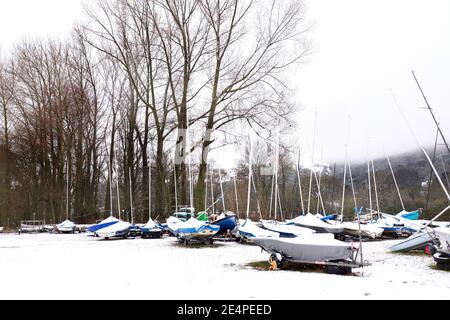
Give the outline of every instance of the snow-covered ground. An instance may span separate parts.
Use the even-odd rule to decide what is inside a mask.
[[[388,253],[387,248],[396,241],[374,242],[364,244],[365,259],[369,260],[373,265],[364,269],[364,275],[358,271],[352,276],[336,276],[318,272],[278,271],[258,271],[247,266],[249,262],[266,260],[269,256],[257,247],[233,242],[216,244],[212,247],[188,248],[178,245],[175,239],[147,240],[136,239],[109,241],[102,241],[86,235],[54,235],[50,234],[24,235],[0,234],[0,299],[214,299],[369,299],[448,299],[450,295],[450,273],[433,269],[434,262],[431,257],[424,255],[404,255]]]

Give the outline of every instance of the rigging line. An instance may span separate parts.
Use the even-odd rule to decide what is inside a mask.
[[[251,137],[248,137],[250,146],[249,159],[249,175],[248,180],[249,178],[248,185],[247,204],[246,217],[248,221],[249,218],[250,205],[251,187],[252,174],[253,158],[253,144],[250,138]]]
[[[428,209],[429,202],[431,189],[433,182],[433,168],[430,167],[430,177],[428,181],[427,190],[427,194],[425,210],[427,211]],[[434,165],[436,158],[437,145],[438,143],[439,133],[437,130],[436,134],[436,138],[434,146],[432,162]]]
[[[392,164],[389,157],[386,152],[385,152],[388,163],[396,188],[401,204],[403,211],[406,211],[405,207],[401,194],[397,180],[393,169]]]
[[[414,71],[412,71],[412,74],[417,85],[428,108],[437,127],[438,132],[439,132],[444,143],[446,147],[448,152],[450,153],[450,147],[447,142],[443,133],[440,128],[439,124],[436,117],[435,116],[433,110],[430,105],[420,84],[416,76]]]
[[[299,148],[297,164],[297,176],[299,188],[300,198],[302,211],[302,215],[306,214],[305,213],[305,210],[303,197],[303,193],[301,181],[300,166],[300,160],[301,152],[300,148]]]
[[[450,195],[439,175],[435,167],[428,154],[420,142],[411,125],[403,112],[403,111],[398,102],[392,90],[390,90],[391,95],[397,108],[402,116],[408,128],[415,139],[417,144],[425,155],[433,170],[440,184],[446,195],[448,200],[450,201]]]
[[[450,191],[450,182],[448,176],[446,167],[444,159],[442,155],[440,156],[444,170],[445,177],[448,185]]]

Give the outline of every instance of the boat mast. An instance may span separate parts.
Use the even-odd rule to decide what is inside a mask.
[[[301,180],[300,167],[301,151],[299,147],[299,149],[297,163],[297,179],[298,181],[300,198],[302,211],[302,215],[306,214],[305,213],[305,210],[303,198],[303,194]]]
[[[435,116],[432,108],[431,107],[417,78],[414,71],[412,71],[412,74],[419,89],[423,97],[428,109],[430,112],[435,123],[439,134],[440,134],[443,141],[446,147],[448,152],[450,153],[450,147],[447,142],[443,133]]]
[[[391,94],[395,104],[397,107],[402,116],[410,131],[414,138],[415,138],[416,142],[421,149],[431,166],[437,179],[439,182],[448,200],[450,201],[450,195],[443,182],[438,173],[438,172],[428,154],[425,149],[420,142],[416,134],[402,110],[399,104],[392,91],[391,89]]]
[[[66,220],[69,220],[69,155],[66,160],[66,196]]]
[[[178,210],[178,198],[177,185],[177,181],[176,168],[174,165],[174,183],[175,199],[175,212],[179,211]]]
[[[374,162],[373,158],[371,158],[372,169],[373,173],[374,186],[375,196],[376,204],[378,213],[378,215],[381,211],[379,203],[378,192],[377,187],[377,183],[375,171]]]
[[[234,184],[235,194],[236,208],[236,212],[239,218],[239,203],[238,198],[237,183],[236,179],[237,171],[234,177]]]
[[[114,163],[116,174],[116,183],[117,199],[118,205],[119,217],[119,221],[121,218],[121,212],[120,199],[119,182],[119,178],[117,166],[117,159],[115,153],[114,155]]]
[[[210,167],[210,179],[211,195],[212,203],[213,215],[215,215],[215,204],[216,202],[214,198],[214,194],[213,177],[213,169],[212,171]]]
[[[371,174],[370,163],[370,159],[367,163],[368,180],[369,196],[369,206],[370,214],[374,213],[373,212],[372,192],[371,181]]]
[[[403,211],[406,211],[404,204],[399,187],[394,171],[389,157],[386,153],[386,157],[391,171],[396,188],[401,204]]]
[[[430,177],[428,181],[427,192],[426,204],[425,208],[426,212],[428,210],[429,200],[430,193],[433,180],[433,168],[430,168]],[[434,165],[436,156],[438,140],[439,136],[439,132],[437,130],[436,136],[433,153],[432,163],[433,163]]]
[[[314,168],[315,164],[314,165],[315,159],[315,152],[317,133],[317,112],[316,110],[315,115],[314,129],[313,140],[313,146],[311,158],[312,160],[310,176],[309,190],[308,201],[308,213],[310,213],[311,206],[310,201],[311,203],[312,185],[312,181]],[[316,177],[316,183],[317,181],[317,175]]]
[[[206,169],[205,186],[204,184],[205,189],[204,196],[204,207],[205,209],[204,211],[206,214],[207,210],[208,193],[208,179],[209,181],[208,174],[208,167],[207,165]]]
[[[129,182],[130,186],[129,190],[130,194],[130,208],[131,222],[132,226],[134,224],[133,207],[133,203],[132,186],[132,180],[131,169],[130,167],[128,171],[129,175]]]
[[[249,157],[249,176],[247,201],[247,205],[246,216],[247,220],[249,219],[250,203],[251,189],[252,183],[252,177],[253,155],[253,144],[250,138],[249,139],[250,148]]]
[[[113,206],[112,189],[112,172],[111,168],[112,164],[111,163],[111,159],[109,155],[107,153],[108,157],[108,164],[109,182],[110,200],[110,217],[113,217]]]
[[[149,221],[152,220],[151,214],[152,210],[152,174],[152,164],[150,159],[149,164],[149,182],[148,186],[149,192]],[[175,183],[176,185],[176,181],[175,179]],[[174,171],[175,173],[175,170]],[[176,190],[176,187],[175,188]],[[175,195],[176,197],[176,194]]]
[[[448,187],[450,190],[450,182],[448,176],[446,167],[444,159],[442,155],[441,154],[440,158],[442,162],[442,165],[444,169],[444,172]]]
[[[252,183],[254,190],[257,204],[257,208],[259,216],[260,216],[260,220],[262,220],[263,219],[261,209],[259,200],[258,193],[255,182],[255,179],[252,179]]]
[[[345,197],[346,184],[347,172],[347,157],[345,160],[344,166],[344,170],[343,187],[342,194],[341,217],[341,221],[342,223],[344,219],[344,215]]]
[[[222,201],[224,213],[226,212],[225,201],[223,185],[221,170],[221,168],[219,168],[219,175],[220,185]]]
[[[269,215],[269,219],[271,219],[272,215],[273,202],[274,192],[274,188],[275,172],[274,174],[275,168],[273,168],[272,171],[271,191],[270,202]]]
[[[347,147],[346,148],[346,155],[349,172],[351,183],[353,198],[356,212],[358,219],[359,239],[359,252],[361,260],[360,259],[362,266],[364,262],[363,256],[362,241],[361,222],[361,216],[358,212],[358,207],[357,203],[356,196],[353,179],[351,168],[351,165],[349,159]]]

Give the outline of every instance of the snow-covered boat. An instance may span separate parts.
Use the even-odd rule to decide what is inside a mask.
[[[118,219],[113,217],[109,217],[99,223],[92,226],[88,228],[88,231],[94,233],[104,228],[108,227],[117,223],[121,220]]]
[[[353,257],[354,249],[351,243],[342,242],[334,239],[333,235],[329,234],[315,234],[311,235],[292,238],[272,238],[268,237],[264,238],[254,238],[253,242],[265,250],[272,253],[278,253],[291,260],[312,262],[319,261],[337,261],[349,259]]]
[[[149,221],[149,222],[142,227],[141,228],[141,236],[143,239],[148,238],[154,239],[158,239],[162,237],[163,230],[159,227],[157,225],[151,218]]]
[[[224,213],[220,215],[216,221],[212,222],[212,225],[216,225],[220,227],[218,234],[225,234],[235,229],[237,225],[237,218],[236,214],[232,213]]]
[[[67,220],[63,222],[55,226],[58,233],[75,233],[76,227],[75,223],[69,220]]]
[[[131,224],[127,222],[121,221],[119,219],[119,221],[113,224],[96,231],[96,235],[99,237],[106,239],[117,238],[127,238],[130,231]]]
[[[419,210],[414,211],[410,212],[408,212],[404,210],[395,216],[397,217],[409,220],[415,221],[419,219],[421,211]]]
[[[390,247],[389,249],[394,252],[406,252],[416,250],[421,250],[425,249],[428,244],[433,242],[435,237],[435,233],[433,229],[428,229],[416,234],[415,234],[400,242]]]
[[[345,222],[340,225],[344,227],[344,233],[354,237],[359,237],[359,233],[361,229],[361,233],[362,237],[374,239],[380,238],[384,231],[383,229],[373,225],[367,224],[360,224],[360,225],[356,222]]]
[[[304,235],[307,235],[315,233],[315,231],[311,229],[298,226],[291,224],[281,223],[274,221],[261,221],[261,224],[263,228],[270,231],[279,233],[280,237],[287,238],[292,238]]]
[[[277,232],[270,231],[259,227],[257,224],[252,221],[248,219],[249,220],[241,221],[240,224],[236,230],[236,237],[237,237],[243,240],[251,240],[254,238],[258,238],[273,237],[277,238],[281,235]]]
[[[439,251],[445,254],[450,255],[450,228],[448,227],[441,227],[434,229],[437,238],[440,244],[438,248]]]
[[[210,239],[218,233],[220,229],[220,226],[210,225],[204,222],[198,220],[194,218],[189,219],[188,221],[184,222],[176,218],[171,217],[167,222],[169,228],[172,232],[172,233],[182,240],[195,240],[202,241]]]
[[[443,270],[450,271],[450,227],[440,227],[435,229],[436,236],[438,240],[438,245],[435,246],[436,251],[433,257],[437,265],[436,265],[438,269]]]
[[[308,215],[298,217],[292,220],[286,221],[289,223],[293,223],[298,226],[307,228],[312,229],[320,233],[324,233],[341,234],[344,232],[344,227],[340,225],[333,225],[325,222],[311,214],[306,214]]]
[[[407,234],[411,235],[421,230],[424,227],[416,221],[412,221],[407,219],[386,214],[382,213],[380,219],[368,222],[370,225],[378,227],[383,229],[385,235],[390,235]]]

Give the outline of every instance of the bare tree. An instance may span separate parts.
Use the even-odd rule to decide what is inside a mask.
[[[236,0],[216,1],[201,1],[200,7],[213,32],[211,63],[211,82],[209,86],[211,96],[209,105],[199,117],[206,116],[205,133],[202,148],[202,157],[196,189],[196,205],[202,207],[202,203],[209,148],[214,141],[210,133],[237,121],[246,123],[257,131],[270,129],[280,125],[283,118],[288,122],[293,110],[286,95],[287,87],[283,76],[289,67],[300,61],[307,51],[304,39],[304,30],[300,29],[302,26],[304,9],[302,1],[271,1],[268,7],[261,1],[240,1]],[[251,18],[257,23],[250,28]]]

